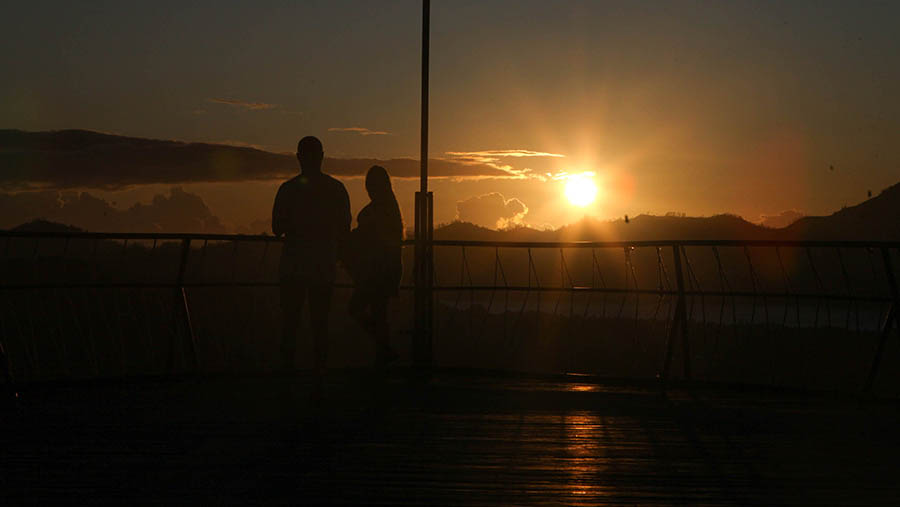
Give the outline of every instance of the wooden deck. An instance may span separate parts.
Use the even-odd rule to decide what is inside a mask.
[[[900,504],[900,410],[895,402],[865,401],[830,394],[714,386],[677,387],[663,399],[655,386],[578,377],[526,377],[476,372],[440,372],[428,386],[408,382],[399,371],[381,380],[362,370],[330,373],[320,402],[313,397],[310,376],[268,377],[36,386],[22,390],[17,408],[2,411],[0,490],[8,505],[23,503],[218,503],[547,504],[570,505],[623,504]]]

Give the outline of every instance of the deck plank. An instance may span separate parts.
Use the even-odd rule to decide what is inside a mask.
[[[380,380],[362,370],[330,373],[321,402],[313,398],[310,376],[232,378],[23,388],[18,409],[3,411],[1,488],[8,504],[65,501],[112,503],[134,500],[159,503],[245,503],[516,504],[589,505],[622,504],[900,504],[900,491],[895,476],[900,460],[899,411],[896,403],[866,402],[832,394],[702,385],[675,388],[664,399],[654,386],[560,377],[524,377],[473,372],[441,372],[426,386],[408,382],[400,373]]]

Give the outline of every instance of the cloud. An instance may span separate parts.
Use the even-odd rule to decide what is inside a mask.
[[[228,105],[230,106],[253,111],[275,109],[278,105],[259,102],[247,102],[233,99],[215,98],[209,98],[206,102]]]
[[[506,199],[501,193],[494,192],[477,196],[457,202],[457,220],[467,222],[491,228],[504,229],[517,225],[521,225],[525,216],[528,212],[528,208],[523,202],[516,198]]]
[[[344,132],[357,133],[362,136],[379,135],[394,135],[389,132],[385,131],[374,131],[364,127],[333,127],[328,129],[329,132]]]
[[[262,218],[251,221],[248,225],[240,225],[235,228],[235,232],[241,234],[271,234],[271,217]]]
[[[326,158],[324,165],[325,171],[332,175],[349,177],[365,175],[369,168],[374,165],[380,165],[386,168],[391,176],[395,178],[419,178],[421,165],[419,160],[408,158],[386,159],[363,158],[357,159]],[[508,178],[510,173],[485,164],[466,164],[440,159],[429,159],[428,170],[429,178]]]
[[[133,185],[148,184],[177,184],[284,179],[296,175],[299,169],[295,155],[267,152],[253,147],[147,139],[76,130],[41,132],[29,132],[14,130],[0,130],[0,190],[96,188],[111,190]],[[365,158],[350,159],[329,157],[324,160],[325,172],[340,177],[361,177],[374,165],[384,166],[395,178],[419,178],[420,162],[412,158],[383,159]],[[490,165],[470,162],[464,163],[442,159],[429,159],[429,176],[435,178],[508,178],[511,174]]]
[[[257,144],[244,142],[245,141],[227,139],[225,140],[220,140],[215,142],[215,144],[227,146],[252,148],[256,150],[262,151],[266,150],[265,146]]]
[[[293,156],[271,153],[252,148],[137,138],[74,130],[35,133],[11,130],[0,130],[0,189],[9,190],[85,188],[116,189],[131,185],[157,183],[168,184],[225,181],[241,181],[280,178],[297,172],[297,161]]]
[[[789,209],[775,215],[768,215],[764,214],[760,215],[758,223],[764,227],[775,228],[783,228],[792,224],[805,216],[805,214],[795,209]]]
[[[179,187],[172,187],[168,194],[156,194],[150,203],[138,203],[127,209],[119,209],[109,202],[88,193],[44,191],[10,194],[0,193],[0,228],[9,228],[38,219],[43,219],[75,226],[90,231],[101,232],[172,232],[217,233],[228,232],[227,227],[213,214],[199,196],[184,191]],[[257,232],[264,230],[259,228],[265,224],[256,224]]]
[[[283,115],[302,115],[303,111],[289,110],[280,105],[261,102],[250,102],[232,99],[218,98],[208,98],[206,102],[217,104],[221,104],[248,111],[263,111],[267,110],[279,113]],[[196,115],[206,114],[207,110],[203,108],[197,108],[192,113]]]
[[[545,157],[564,158],[566,155],[544,152],[540,152],[528,150],[488,150],[484,151],[464,152],[448,152],[445,154],[458,158],[470,158],[481,162],[494,161],[507,157],[514,157],[518,158],[525,157]]]
[[[531,168],[515,168],[504,160],[510,158],[564,158],[566,155],[551,153],[520,149],[512,150],[494,150],[459,152],[446,152],[448,159],[465,164],[485,164],[506,172],[510,175],[521,178],[530,177],[534,177],[543,178],[543,176],[534,172]]]

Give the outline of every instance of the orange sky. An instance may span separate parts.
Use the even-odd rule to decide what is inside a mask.
[[[699,216],[731,211],[752,220],[789,209],[825,215],[900,180],[900,41],[895,26],[900,10],[895,3],[799,2],[459,2],[433,2],[432,16],[431,158],[480,159],[519,175],[521,179],[435,180],[437,222],[456,219],[459,203],[497,192],[528,207],[516,220],[538,227],[563,225],[586,214],[602,218],[675,211]],[[80,128],[144,137],[250,145],[277,152],[289,151],[301,135],[319,135],[329,156],[379,158],[416,157],[419,137],[419,2],[381,2],[335,2],[166,5],[35,3],[14,5],[0,23],[0,39],[7,50],[0,57],[7,76],[0,84],[0,127],[33,130]],[[214,212],[235,225],[265,217],[277,182],[191,184],[185,188],[201,195]],[[569,206],[554,175],[583,171],[595,172],[601,197],[586,209]],[[88,191],[125,205],[168,188],[159,185],[114,192]],[[395,183],[406,215],[411,216],[413,180]],[[360,181],[346,181],[356,210],[365,203]]]

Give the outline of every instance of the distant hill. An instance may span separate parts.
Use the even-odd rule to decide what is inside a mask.
[[[862,240],[900,240],[900,182],[880,192],[882,193],[857,205],[845,208],[827,217],[804,217],[779,232],[782,237],[797,238]]]
[[[640,215],[627,222],[622,219],[610,222],[602,222],[588,219],[563,227],[560,231],[560,240],[582,240],[596,238],[613,241],[620,240],[660,240],[683,239],[724,239],[765,238],[771,236],[771,230],[749,222],[738,216],[724,214],[711,217],[689,217]]]
[[[54,233],[74,233],[85,232],[84,230],[74,226],[59,223],[41,219],[37,219],[30,222],[19,225],[11,229],[12,231],[27,232]]]
[[[816,240],[877,240],[900,241],[900,182],[884,190],[877,196],[855,206],[846,208],[826,217],[804,217],[785,228],[775,229],[752,223],[736,215],[725,214],[708,217],[688,217],[641,215],[633,218],[627,223],[623,220],[603,221],[587,217],[554,231],[544,231],[523,227],[510,230],[496,231],[468,223],[456,222],[438,227],[435,232],[435,239],[511,241],[622,241],[695,239],[743,239],[754,240],[777,239]]]
[[[439,227],[435,232],[435,239],[514,241],[629,241],[652,240],[695,239],[769,239],[776,237],[776,231],[748,222],[740,217],[732,215],[720,215],[712,217],[681,217],[641,215],[632,219],[627,223],[622,219],[611,221],[604,221],[586,217],[574,223],[552,231],[537,230],[526,227],[497,231],[467,223],[457,222]]]
[[[524,227],[502,230],[495,230],[486,228],[466,222],[454,222],[437,226],[434,233],[435,240],[463,240],[486,241],[556,241],[556,231],[545,231]]]
[[[464,222],[455,222],[437,226],[434,239],[445,240],[519,241],[624,241],[690,239],[728,239],[863,240],[900,241],[900,182],[884,190],[878,195],[856,206],[845,208],[829,216],[821,217],[804,217],[786,228],[774,229],[749,222],[738,216],[725,214],[708,217],[689,217],[640,215],[626,222],[622,219],[611,221],[605,221],[586,217],[579,221],[556,230],[540,230],[522,227],[499,231]],[[54,232],[81,229],[45,220],[36,220],[13,229]],[[407,231],[407,238],[412,239],[412,231]],[[149,233],[155,229],[145,227]]]

